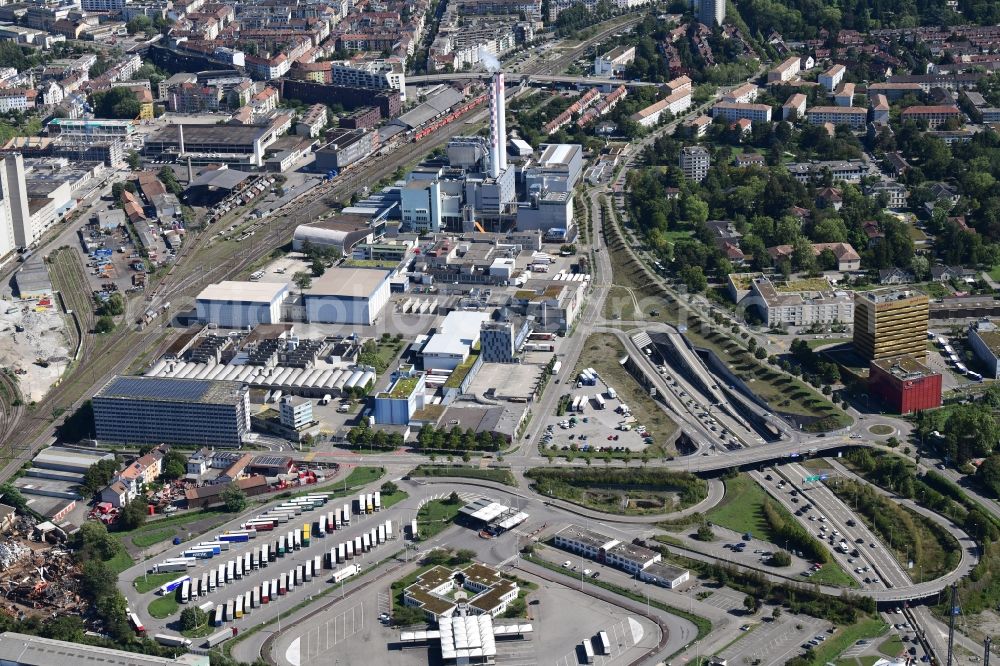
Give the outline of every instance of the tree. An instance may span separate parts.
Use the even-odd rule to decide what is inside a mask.
[[[116,592],[117,576],[104,561],[95,559],[84,562],[81,570],[80,583],[80,592],[93,603]]]
[[[115,323],[111,316],[103,315],[98,318],[98,319],[94,327],[94,332],[100,335],[112,332],[115,328]]]
[[[384,495],[392,495],[396,494],[399,490],[398,485],[391,481],[387,481],[382,484],[380,488],[380,492]]]
[[[140,156],[138,152],[133,150],[128,153],[127,160],[130,169],[134,170],[139,170],[141,167],[141,160]]]
[[[311,287],[312,283],[312,275],[307,272],[301,271],[295,273],[293,277],[293,282],[301,292],[303,292]]]
[[[476,551],[469,549],[460,549],[455,552],[450,561],[452,565],[458,565],[467,563],[473,561],[476,556]]]
[[[460,503],[460,498],[456,491],[452,491],[448,497],[446,501],[449,504],[454,505]]]
[[[768,565],[775,567],[785,567],[791,565],[791,557],[786,551],[777,551],[769,558]]]
[[[699,526],[695,536],[699,541],[707,542],[714,541],[715,537],[714,532],[709,524],[705,523]]]
[[[8,482],[0,485],[0,496],[5,504],[13,507],[19,511],[23,511],[27,507],[27,503],[19,490]]]
[[[101,118],[130,119],[136,118],[140,114],[141,106],[135,94],[131,89],[124,87],[116,87],[104,92],[97,92],[92,95],[92,103],[96,115]]]
[[[143,524],[146,519],[148,509],[148,505],[144,497],[140,496],[132,500],[123,507],[119,520],[119,525],[120,529],[127,531],[135,529]]]
[[[771,616],[773,620],[777,620],[781,615],[782,613],[781,608],[776,606],[772,611]]]
[[[426,624],[426,617],[423,611],[415,607],[399,605],[393,609],[393,622],[399,626],[408,626],[413,625]]]
[[[189,631],[196,629],[206,624],[208,620],[207,614],[200,607],[188,607],[183,610],[180,617],[180,621],[181,629]]]
[[[118,472],[118,463],[113,459],[105,459],[97,462],[90,466],[85,473],[81,489],[89,496],[101,491],[110,484],[112,480]]]
[[[976,472],[976,478],[983,486],[991,491],[996,496],[1000,496],[1000,455],[991,455],[985,459]]]
[[[164,456],[162,463],[162,469],[161,476],[166,480],[176,480],[186,475],[186,458],[179,450],[170,450]]]
[[[756,613],[759,607],[759,602],[758,598],[752,595],[747,594],[744,599],[743,604],[749,614]]]
[[[1000,429],[990,409],[978,404],[968,404],[955,407],[949,415],[941,431],[945,434],[945,445],[949,458],[960,465],[971,458],[987,456],[992,452],[1000,436]]]
[[[42,636],[46,638],[71,642],[83,642],[85,627],[81,617],[70,615],[58,616],[46,620],[42,628]]]
[[[74,534],[70,541],[70,546],[76,550],[75,558],[78,562],[97,561],[107,561],[116,556],[123,548],[121,542],[110,535],[105,524],[99,521],[85,521],[78,531]]]
[[[226,511],[232,513],[238,513],[243,511],[247,505],[247,499],[245,493],[234,483],[230,483],[221,494],[220,498]]]
[[[177,180],[175,172],[168,166],[163,166],[159,171],[157,176],[164,186],[166,190],[176,196],[180,196],[183,192],[183,188]]]
[[[758,347],[754,352],[755,358],[759,360],[764,360],[768,355],[766,350],[762,347]]]
[[[317,258],[312,260],[310,267],[312,277],[319,277],[323,275],[326,269],[324,262],[321,259]]]

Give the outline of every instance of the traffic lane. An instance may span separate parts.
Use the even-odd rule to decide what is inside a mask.
[[[911,584],[894,559],[886,553],[873,533],[825,486],[820,485],[807,488],[800,486],[797,480],[808,476],[808,472],[799,465],[790,465],[781,471],[798,491],[799,496],[813,504],[817,508],[810,512],[817,520],[806,523],[808,516],[801,517],[800,521],[826,544],[831,536],[835,542],[841,539],[847,542],[850,549],[859,551],[859,559],[844,553],[830,543],[830,549],[834,555],[864,587],[877,584],[864,582],[864,578],[871,578],[871,572],[863,572],[864,567],[874,568],[879,580],[889,580],[887,587],[904,587]],[[852,527],[847,524],[848,519],[856,524]],[[820,521],[820,516],[826,517],[826,522]],[[840,534],[832,535],[834,529]],[[871,547],[872,542],[876,544],[876,548]],[[861,573],[856,572],[858,568],[862,569]],[[824,525],[829,529],[821,530]],[[860,537],[862,543],[856,543]],[[847,559],[855,559],[853,563]]]
[[[913,583],[890,551],[883,546],[880,539],[868,528],[865,522],[858,517],[824,484],[801,488],[805,497],[816,504],[842,534],[852,549],[856,548],[865,560],[876,569],[886,587],[904,587]],[[803,478],[810,474],[801,465],[793,464],[788,466],[790,474]],[[847,520],[851,520],[856,524],[852,527],[847,525]],[[857,544],[859,538],[863,541]]]

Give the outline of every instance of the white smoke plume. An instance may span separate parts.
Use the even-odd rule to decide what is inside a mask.
[[[497,58],[484,47],[480,47],[478,53],[481,64],[490,72],[495,72],[501,70],[501,64]]]

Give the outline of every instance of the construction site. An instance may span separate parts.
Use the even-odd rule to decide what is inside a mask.
[[[73,353],[65,331],[66,322],[52,294],[31,300],[14,300],[8,290],[0,302],[0,365],[11,369],[18,379],[21,394],[26,402],[39,401],[61,377],[67,368]]]

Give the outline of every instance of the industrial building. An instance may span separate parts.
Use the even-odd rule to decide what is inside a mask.
[[[853,344],[856,352],[866,361],[882,359],[909,354],[920,360],[926,358],[926,338],[929,316],[929,300],[927,295],[910,290],[885,289],[855,293],[855,300]]]
[[[968,332],[968,341],[976,357],[987,370],[982,374],[986,377],[995,378],[1000,377],[1000,330],[995,323],[989,320],[983,320],[970,324]]]
[[[280,321],[282,303],[288,294],[289,288],[287,284],[275,283],[232,281],[224,281],[207,287],[196,297],[197,317],[199,321],[227,328],[242,328],[259,324],[272,324]]]
[[[293,250],[301,251],[304,243],[308,242],[316,246],[337,248],[343,256],[350,256],[354,247],[361,243],[372,243],[377,230],[372,226],[373,220],[367,216],[356,214],[339,214],[326,219],[298,225],[293,233]]]
[[[464,362],[469,356],[472,350],[479,342],[482,324],[490,320],[490,315],[484,312],[455,310],[447,315],[437,331],[429,338],[421,351],[424,369],[453,370]]]
[[[157,444],[161,443],[207,445],[239,447],[250,429],[249,387],[239,382],[117,376],[109,381],[92,399],[96,437],[97,441],[136,444]]]
[[[335,267],[326,270],[322,276],[313,280],[312,286],[305,290],[303,296],[306,322],[313,323],[372,325],[381,313],[389,298],[389,271],[373,269]]]
[[[176,160],[182,158],[197,164],[223,163],[259,167],[263,166],[265,149],[277,139],[277,129],[271,126],[237,125],[222,125],[168,124],[149,135],[144,143],[143,154],[153,159]]]
[[[942,394],[942,376],[911,356],[899,356],[892,358],[875,359],[871,362],[868,386],[870,395],[883,401],[894,413],[907,414],[926,409],[940,407]]]
[[[5,632],[0,635],[0,664],[7,666],[61,666],[73,664],[100,663],[109,666],[209,666],[209,656],[190,653],[176,658],[167,658],[78,643],[45,638],[13,632]]]

